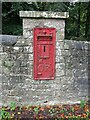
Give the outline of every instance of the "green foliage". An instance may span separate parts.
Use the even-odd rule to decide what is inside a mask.
[[[87,117],[90,117],[90,111],[87,111],[86,113]]]
[[[85,120],[90,120],[88,119],[90,116],[90,111],[88,107],[86,106],[88,105],[87,102],[86,102],[82,100],[81,99],[81,104],[79,104],[77,109],[73,109],[76,108],[77,104],[75,105],[63,106],[57,107],[59,106],[48,106],[44,107],[38,106],[28,106],[20,107],[19,110],[20,111],[19,113],[16,109],[15,111],[16,106],[15,102],[11,102],[10,104],[10,108],[8,105],[7,107],[3,106],[2,107],[0,113],[0,120],[9,120],[14,119],[16,120],[18,116],[18,120],[23,118],[23,114],[21,114],[25,112],[26,117],[27,117],[27,113],[33,114],[33,117],[37,119],[41,119],[42,116],[43,118],[43,111],[46,115],[45,116],[47,119],[49,114],[50,116],[55,117],[57,118],[54,120],[77,120],[75,119],[82,120],[80,119]],[[84,105],[87,105],[85,106],[86,108],[85,110]],[[49,113],[48,111],[49,109]],[[24,112],[21,112],[22,111]]]
[[[39,108],[37,107],[35,107],[34,110],[37,115],[39,111]]]
[[[52,114],[55,113],[55,109],[53,108],[52,107],[49,111],[51,115]]]
[[[14,23],[8,23],[4,24],[3,22],[3,29],[2,27],[3,34],[14,35],[22,35],[22,26],[18,24]]]
[[[10,120],[10,113],[4,110],[6,109],[2,108],[2,110],[0,112],[0,119],[3,120],[7,119]]]
[[[10,120],[11,115],[10,114],[10,113],[5,110],[5,106],[4,108],[3,106],[0,112],[0,120],[8,120],[6,119]],[[10,105],[10,109],[14,111],[15,110],[16,104],[15,102],[11,102]]]
[[[20,17],[19,16],[19,11],[23,10],[26,11],[56,11],[69,11],[70,16],[68,17],[70,18],[66,19],[66,39],[83,40],[89,40],[90,30],[90,26],[89,22],[90,16],[90,2],[78,2],[74,3],[66,2],[35,2],[3,2],[2,5],[2,33],[4,34],[21,35],[22,35],[22,22]]]
[[[29,4],[26,2],[9,2],[11,3],[7,2],[3,2],[2,5],[2,32],[3,34],[16,35],[22,35],[22,22],[19,16],[19,11],[24,10],[31,11],[35,10],[33,11],[67,11],[68,9],[69,3],[65,3],[61,2],[60,3],[58,2],[54,2],[56,3],[52,2],[51,3],[49,2],[30,2],[30,4]]]
[[[83,108],[85,106],[86,102],[87,101],[81,100],[80,103],[80,107]]]
[[[86,34],[86,30],[89,34],[89,30],[87,30],[86,22],[87,23],[88,23],[87,14],[87,10],[90,14],[90,10],[87,9],[89,9],[88,4],[88,2],[84,2],[83,4],[83,2],[79,3],[76,2],[74,5],[73,2],[70,6],[69,11],[70,16],[66,21],[66,38],[69,39],[74,39],[79,41],[80,40],[89,40],[87,39],[88,37]],[[90,25],[89,28],[90,30]]]
[[[15,102],[11,102],[10,104],[10,108],[11,110],[15,110],[16,104]]]
[[[74,112],[75,111],[73,107],[71,108],[71,112]]]

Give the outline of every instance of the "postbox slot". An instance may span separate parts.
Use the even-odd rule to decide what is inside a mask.
[[[52,37],[52,34],[38,34],[37,36],[41,37],[45,37],[43,36],[48,37]]]
[[[39,36],[38,34],[37,39],[40,40],[52,40],[52,36],[47,35],[43,35]]]

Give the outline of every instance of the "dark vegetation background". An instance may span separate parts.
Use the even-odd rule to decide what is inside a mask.
[[[90,2],[78,2],[74,3],[66,2],[56,2],[52,3],[46,2],[2,2],[2,34],[15,35],[22,35],[22,21],[20,17],[19,16],[19,11],[23,10],[32,11],[58,11],[69,12],[69,16],[70,15],[68,19],[66,19],[66,36],[65,40],[66,39],[83,40],[90,41],[90,9]]]

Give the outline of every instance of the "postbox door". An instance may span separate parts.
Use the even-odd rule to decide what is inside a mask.
[[[55,33],[56,33],[55,28],[35,28],[34,31],[34,79],[54,79],[55,73],[55,38],[56,40]]]

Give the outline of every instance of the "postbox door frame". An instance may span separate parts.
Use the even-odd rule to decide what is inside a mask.
[[[47,79],[52,80],[55,78],[55,71],[56,73],[55,68],[55,54],[56,40],[56,29],[55,28],[34,28],[33,31],[34,35],[33,33],[34,36],[32,37],[34,38],[33,43],[34,41],[33,47],[34,55],[33,56],[34,64],[33,71],[33,75],[35,80],[43,80]],[[52,71],[53,77],[42,78],[38,78],[37,75],[37,59],[36,61],[37,57],[37,51],[36,53],[37,47],[37,39],[38,31],[40,29],[44,30],[48,30],[52,31],[52,40],[47,41],[49,40],[43,42],[43,43],[53,47],[52,52],[53,50],[53,57],[51,63],[53,63],[52,67]],[[42,44],[42,41],[41,41],[39,42],[38,43],[41,44]]]

